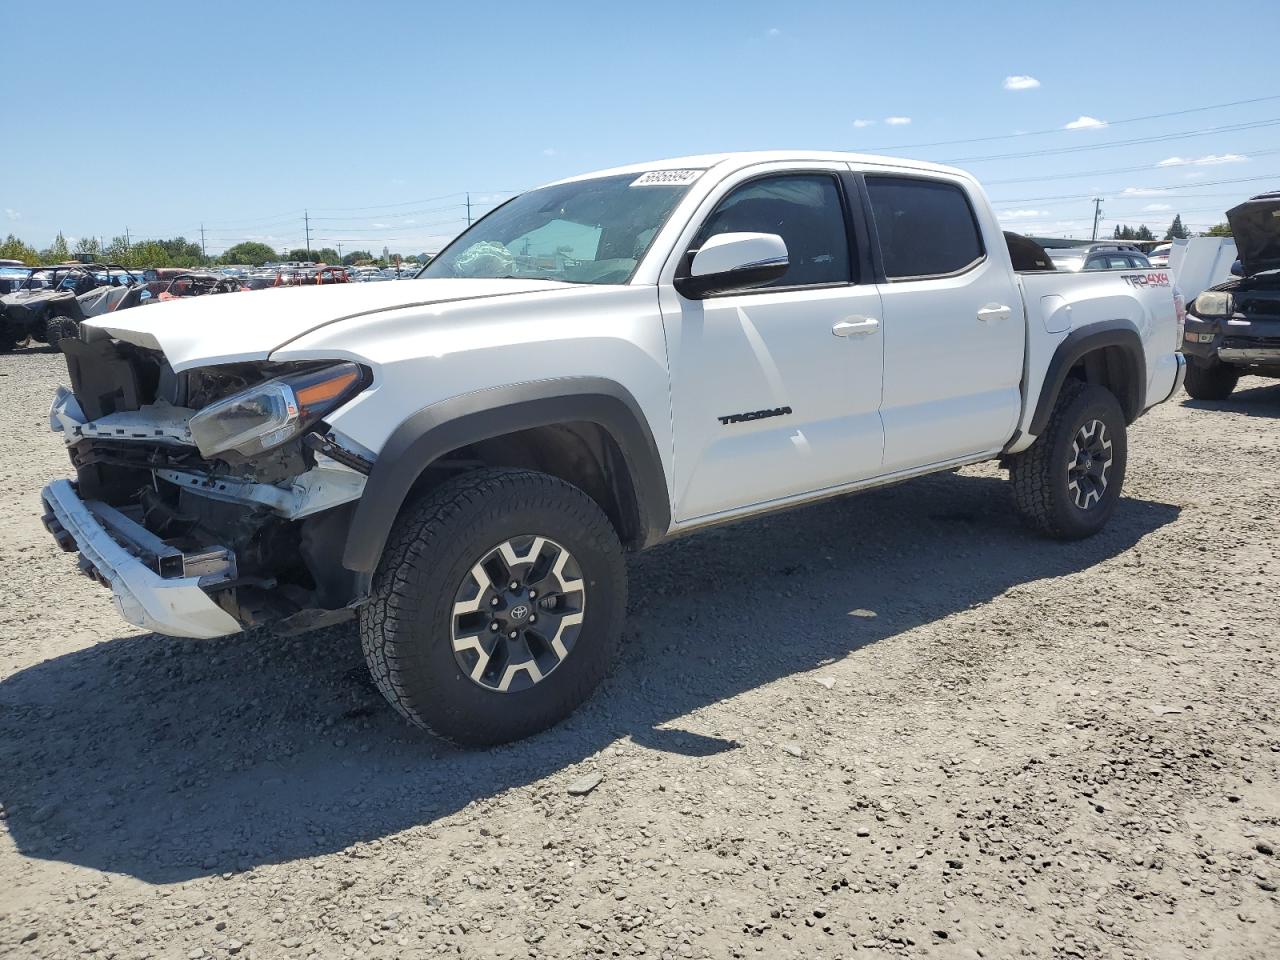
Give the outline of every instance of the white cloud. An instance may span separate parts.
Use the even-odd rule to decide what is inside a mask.
[[[768,30],[768,36],[773,37],[779,36],[781,32],[779,28],[773,27]]]
[[[1045,217],[1050,216],[1050,212],[1031,209],[1017,209],[1019,210],[997,211],[997,217],[1002,220],[1028,219]]]
[[[1121,196],[1161,196],[1169,191],[1163,188],[1150,188],[1126,187],[1121,192]]]
[[[7,219],[11,221],[15,221],[21,218],[22,214],[18,211],[10,208],[4,208],[4,212]]]
[[[547,147],[542,150],[542,154],[547,157],[553,157],[557,155],[558,151],[553,147]]]
[[[877,121],[873,119],[855,119],[853,122],[853,126],[860,129],[874,125]]]
[[[1018,91],[1039,88],[1041,84],[1036,78],[1028,75],[1010,75],[1005,78],[1003,82],[1003,89],[1011,91]]]
[[[1066,124],[1064,129],[1098,129],[1108,127],[1108,122],[1085,115],[1081,115],[1077,119]]]
[[[1156,167],[1164,167],[1188,165],[1212,165],[1228,163],[1244,162],[1248,160],[1247,156],[1236,154],[1225,154],[1217,155],[1211,154],[1196,158],[1185,158],[1176,156],[1168,158],[1157,163]]]
[[[898,126],[907,125],[912,122],[910,117],[900,116],[890,116],[885,118],[885,124],[892,126]]]
[[[1160,212],[1172,210],[1172,205],[1165,203],[1151,203],[1146,205],[1142,208],[1144,212]]]
[[[386,223],[372,223],[371,226],[374,229],[382,230],[387,228],[390,226]]]

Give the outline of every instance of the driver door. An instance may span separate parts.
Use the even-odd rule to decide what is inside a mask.
[[[845,184],[837,165],[818,164],[748,177],[720,188],[703,208],[708,211],[689,247],[694,251],[707,239],[722,233],[749,232],[780,234],[788,248],[789,271],[770,285],[695,300],[685,298],[668,283],[659,288],[670,361],[675,455],[675,521],[692,523],[750,506],[796,497],[877,475],[881,468],[884,434],[879,415],[883,368],[880,295],[869,276],[864,284],[851,241],[860,231],[847,204]]]

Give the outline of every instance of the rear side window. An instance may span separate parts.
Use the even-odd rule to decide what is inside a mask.
[[[984,257],[984,248],[971,205],[963,190],[952,184],[912,178],[867,177],[866,182],[879,240],[886,276],[891,280],[955,274],[971,267]]]

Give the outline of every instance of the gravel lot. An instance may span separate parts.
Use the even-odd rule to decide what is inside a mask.
[[[484,752],[457,752],[403,726],[370,685],[352,629],[279,640],[260,633],[201,643],[144,635],[118,621],[106,592],[79,575],[39,526],[38,487],[69,467],[44,418],[62,358],[30,351],[0,358],[0,804],[0,955],[7,957],[877,957],[1275,957],[1280,929],[1280,642],[1277,638],[1280,385],[1248,379],[1228,404],[1167,403],[1133,427],[1127,497],[1106,533],[1068,545],[1034,539],[1016,526],[1002,474],[988,465],[703,534],[631,559],[633,616],[622,662],[599,696],[563,727],[524,743]],[[602,778],[587,796],[569,795],[584,777]]]

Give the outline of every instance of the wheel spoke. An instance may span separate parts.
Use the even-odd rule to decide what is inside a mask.
[[[492,583],[483,563],[476,563],[468,573],[476,588],[473,597],[455,602],[453,612],[455,618],[468,613],[473,613],[480,610],[488,592],[492,590]],[[465,582],[459,593],[463,592],[466,588]]]

